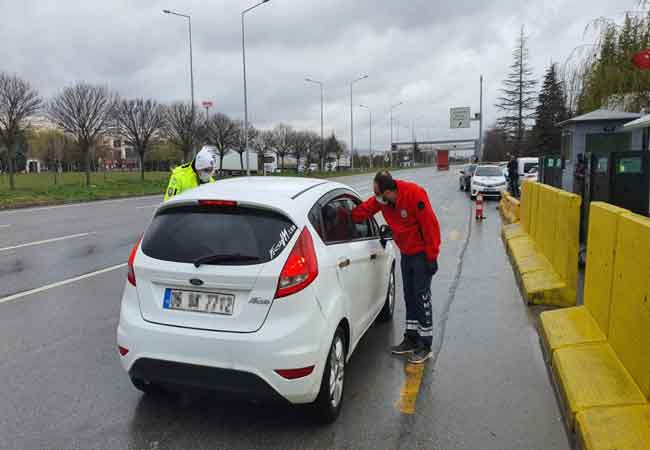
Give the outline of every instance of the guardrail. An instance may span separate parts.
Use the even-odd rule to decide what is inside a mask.
[[[519,283],[527,303],[563,306],[571,306],[576,304],[578,276],[579,229],[581,198],[575,195],[549,186],[534,182],[524,182],[522,186],[522,195],[519,213],[521,222],[503,226],[502,235]]]

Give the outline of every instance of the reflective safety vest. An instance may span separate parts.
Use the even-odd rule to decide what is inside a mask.
[[[190,162],[177,167],[173,171],[167,188],[165,192],[164,200],[166,201],[181,193],[198,187],[201,183],[199,179]],[[216,182],[214,178],[211,178],[210,183]]]

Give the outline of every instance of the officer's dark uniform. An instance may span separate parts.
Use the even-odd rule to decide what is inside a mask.
[[[433,335],[431,311],[431,280],[437,269],[437,260],[441,243],[440,228],[438,220],[431,206],[426,191],[416,184],[397,180],[397,201],[395,205],[381,205],[374,196],[353,210],[352,217],[355,222],[362,222],[381,211],[393,234],[393,238],[402,255],[401,264],[407,313],[406,322],[406,337],[430,349]]]

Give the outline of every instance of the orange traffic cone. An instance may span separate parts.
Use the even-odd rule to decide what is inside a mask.
[[[482,220],[487,218],[484,214],[484,201],[483,197],[481,193],[478,193],[477,197],[476,195],[475,209],[476,215],[475,213],[476,220]]]

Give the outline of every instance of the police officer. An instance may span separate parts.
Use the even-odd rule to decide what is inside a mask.
[[[508,179],[510,186],[510,191],[514,197],[519,197],[519,167],[517,159],[514,155],[511,155],[510,160],[507,165],[508,175]]]
[[[432,357],[432,346],[433,330],[431,300],[431,286],[432,278],[438,270],[437,260],[441,243],[439,222],[431,206],[426,191],[417,184],[393,179],[392,175],[386,171],[381,171],[374,177],[374,196],[355,208],[352,213],[353,221],[358,223],[366,220],[380,211],[392,230],[394,240],[401,253],[401,266],[406,307],[406,330],[403,342],[392,348],[392,353],[399,355],[408,354],[410,363],[421,364]]]
[[[172,173],[165,195],[165,201],[185,191],[193,189],[202,184],[215,182],[212,176],[215,164],[213,154],[209,149],[204,147],[196,156],[191,163],[187,163],[175,168]]]

